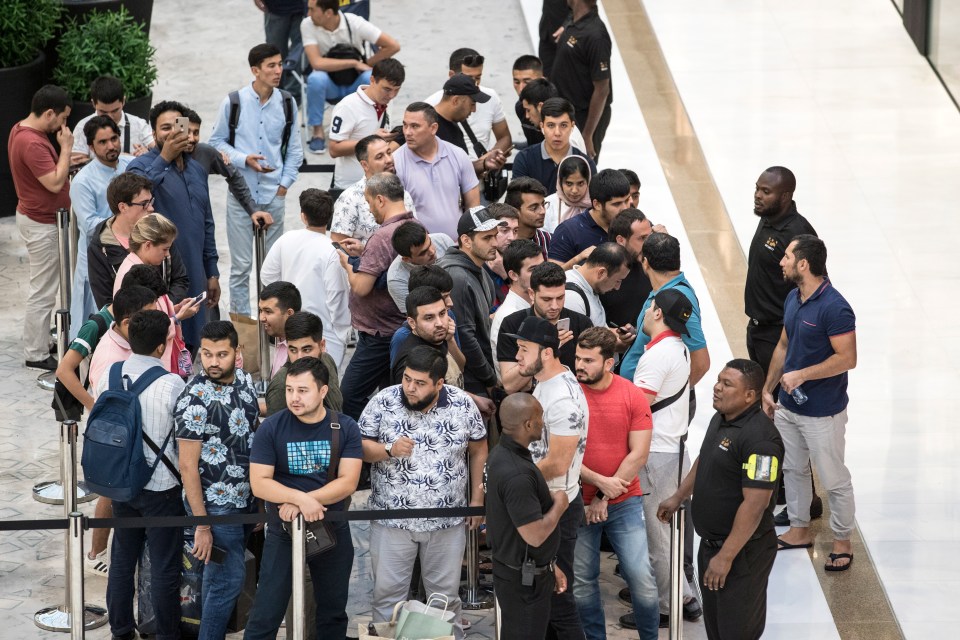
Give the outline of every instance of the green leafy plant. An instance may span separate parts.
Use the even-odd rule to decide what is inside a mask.
[[[68,91],[74,100],[88,101],[90,83],[99,76],[110,75],[117,77],[123,84],[128,100],[142,98],[150,93],[157,76],[157,70],[154,60],[155,51],[141,25],[134,20],[124,7],[116,12],[92,11],[80,24],[71,19],[63,31],[58,47],[59,63],[53,74],[54,81]]]
[[[34,60],[40,51],[53,36],[60,19],[63,8],[59,0],[0,0],[0,68],[7,68],[21,66]]]

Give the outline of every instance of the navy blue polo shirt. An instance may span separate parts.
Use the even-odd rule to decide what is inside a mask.
[[[598,246],[607,240],[608,232],[598,225],[590,214],[592,210],[587,210],[568,219],[558,225],[551,239],[549,250],[549,259],[564,263],[575,257],[582,251],[591,246]]]
[[[515,156],[513,165],[512,178],[525,177],[535,178],[545,189],[548,196],[556,192],[558,165],[549,155],[545,147],[545,141],[539,144],[525,148]],[[570,145],[566,156],[576,155],[585,159],[593,176],[598,172],[595,163],[581,150]]]
[[[801,303],[799,289],[792,290],[787,296],[784,306],[784,327],[787,333],[788,344],[783,373],[798,370],[821,363],[835,353],[829,338],[855,332],[855,313],[847,302],[826,277],[817,291],[806,300]],[[790,395],[781,390],[779,396],[779,403],[791,412],[810,417],[822,417],[835,415],[847,407],[848,399],[847,392],[848,376],[846,372],[836,376],[803,382],[802,388],[808,397],[807,402],[798,406]]]

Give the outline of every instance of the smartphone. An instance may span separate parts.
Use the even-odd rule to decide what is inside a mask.
[[[174,127],[175,131],[184,133],[188,133],[189,122],[189,118],[182,116],[176,118]]]
[[[205,300],[207,296],[207,292],[205,291],[195,297],[193,304],[192,302],[192,305],[198,305]]]
[[[346,254],[347,254],[347,251],[341,246],[339,242],[334,241],[333,243],[332,241],[332,246],[338,250]]]
[[[218,564],[222,564],[226,560],[227,554],[226,550],[223,549],[214,545],[211,549],[210,556],[210,561]]]
[[[270,172],[275,171],[275,168],[269,165],[269,163],[265,160],[258,160],[258,163],[261,169],[266,172]]]
[[[568,331],[570,328],[570,318],[560,318],[556,325],[558,332]]]

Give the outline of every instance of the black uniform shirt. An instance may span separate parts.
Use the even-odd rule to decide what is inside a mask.
[[[560,96],[569,100],[574,106],[578,115],[587,114],[594,89],[594,81],[609,80],[611,76],[610,68],[611,64],[612,42],[606,27],[599,16],[598,10],[594,8],[581,19],[571,23],[567,23],[558,43],[555,61],[549,78],[555,84]],[[612,83],[607,104],[613,103]],[[577,121],[582,129],[584,123]]]
[[[496,358],[498,362],[515,362],[518,349],[517,339],[506,334],[517,334],[524,319],[535,314],[531,307],[512,313],[503,319],[498,337]],[[576,343],[580,333],[593,326],[592,321],[584,314],[564,308],[559,315],[561,319],[570,318],[570,328],[574,337],[559,348],[559,360],[572,371],[575,370]],[[575,293],[569,293],[566,295],[578,295]]]
[[[438,129],[436,133],[437,137],[449,143],[457,146],[469,154],[464,136],[463,131],[459,124],[450,121],[437,113]]]
[[[529,451],[504,433],[489,455],[484,472],[487,537],[494,559],[500,563],[513,567],[520,567],[526,552],[538,567],[546,565],[555,558],[560,544],[559,528],[555,529],[540,547],[528,547],[518,532],[518,528],[541,519],[553,505],[553,500],[544,477],[533,462]]]
[[[607,320],[614,322],[619,326],[630,324],[638,326],[637,322],[645,302],[652,290],[651,284],[639,263],[634,262],[630,267],[629,273],[617,290],[613,290],[601,295],[600,299],[606,313]]]
[[[816,232],[807,220],[797,212],[795,203],[792,203],[787,212],[775,218],[761,218],[749,248],[748,267],[744,294],[745,314],[760,324],[783,324],[784,302],[788,293],[795,288],[794,284],[784,280],[780,263],[790,242],[796,235],[805,234],[816,235]]]
[[[760,537],[774,528],[773,513],[777,493],[776,489],[782,473],[784,446],[778,431],[757,402],[731,421],[727,421],[718,413],[713,416],[702,444],[695,482],[692,506],[692,517],[697,534],[707,540],[723,540],[730,534],[737,510],[743,501],[742,487],[771,489],[772,493],[770,501],[752,538]]]

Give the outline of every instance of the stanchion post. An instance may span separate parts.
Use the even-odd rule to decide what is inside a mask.
[[[69,525],[67,540],[67,556],[69,569],[68,578],[69,582],[68,593],[70,611],[85,613],[84,600],[83,559],[84,550],[83,537],[83,515],[77,511],[73,511],[68,515]],[[82,640],[85,636],[85,615],[70,615],[70,631],[72,640]]]
[[[260,379],[258,391],[262,396],[266,393],[266,389],[271,377],[272,362],[270,358],[269,341],[264,324],[259,322],[259,349]],[[263,284],[261,275],[262,267],[266,254],[266,230],[263,226],[254,225],[255,239],[255,252],[256,282],[258,297],[263,288]]]
[[[669,636],[670,640],[682,640],[683,580],[686,579],[683,566],[684,548],[684,514],[685,509],[682,505],[673,515],[671,524],[670,591]]]
[[[291,523],[292,569],[292,620],[288,621],[288,628],[291,640],[305,640],[304,580],[305,566],[305,538],[306,530],[303,514],[299,514]]]
[[[71,250],[71,211],[66,208],[61,208],[56,211],[56,220],[58,235],[59,271],[59,296],[58,301],[60,309],[69,310],[71,301],[72,273],[73,260],[70,255],[77,253]],[[42,389],[53,391],[55,383],[55,374],[51,372],[44,372],[37,377],[36,382]],[[63,351],[61,351],[61,339],[58,325],[58,333],[57,342],[59,357],[62,358],[67,345],[63,343]],[[69,330],[69,319],[66,326]]]
[[[461,598],[462,608],[468,610],[490,609],[493,605],[492,593],[488,590],[480,587],[479,582],[479,531],[475,529],[468,529],[466,546],[467,560],[467,582]]]

